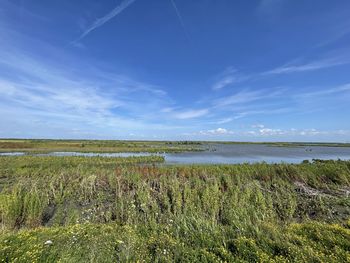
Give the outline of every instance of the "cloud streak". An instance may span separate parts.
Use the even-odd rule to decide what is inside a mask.
[[[350,92],[350,83],[336,87],[327,89],[316,91],[305,93],[299,94],[295,96],[298,98],[314,98],[320,96],[326,96],[334,94]]]
[[[110,12],[104,16],[98,19],[84,31],[81,35],[75,42],[79,41],[85,37],[94,30],[100,27],[113,18],[122,12],[129,6],[134,2],[137,0],[124,0],[121,4],[116,7]]]
[[[176,5],[174,0],[170,0],[172,5],[174,9],[178,19],[180,23],[182,28],[183,28],[184,33],[188,41],[190,42],[190,38],[186,28],[185,24],[181,15],[178,8],[177,9],[177,5]]]
[[[58,137],[73,138],[85,138],[89,137],[102,138],[117,138],[133,132],[153,133],[153,128],[159,131],[170,129],[177,130],[173,124],[166,125],[161,118],[153,118],[163,107],[169,107],[170,98],[160,87],[139,81],[94,67],[83,67],[84,71],[77,70],[72,63],[70,70],[56,60],[41,57],[14,46],[10,48],[0,50],[0,71],[4,73],[0,77],[0,112],[3,135],[10,136],[14,135],[16,130],[21,131],[20,137],[42,137],[53,138]],[[42,49],[50,49],[43,42]],[[79,65],[86,65],[82,60]]]
[[[236,79],[234,76],[226,76],[220,80],[213,85],[212,90],[219,90],[234,83]]]
[[[214,100],[213,105],[214,108],[222,108],[234,105],[242,105],[249,104],[255,101],[258,101],[271,99],[275,99],[282,96],[285,89],[286,88],[275,88],[272,90],[242,90],[234,94]]]
[[[342,56],[343,57],[339,57],[323,59],[318,60],[309,62],[310,63],[296,64],[290,63],[285,65],[266,72],[263,72],[262,75],[284,74],[302,72],[313,71],[332,67],[344,65],[350,63],[350,59]]]
[[[239,82],[239,79],[237,75],[237,71],[234,69],[230,67],[220,74],[216,82],[213,84],[212,89],[212,90],[217,91],[215,90],[220,90],[224,88],[233,84],[234,83]]]
[[[191,119],[201,117],[208,114],[209,112],[209,110],[207,109],[200,109],[196,110],[188,110],[180,112],[175,113],[173,116],[178,119]]]

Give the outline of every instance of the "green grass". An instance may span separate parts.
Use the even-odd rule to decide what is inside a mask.
[[[350,143],[327,142],[249,142],[229,141],[216,141],[218,142],[210,141],[202,141],[201,144],[247,144],[260,145],[264,145],[282,147],[302,147],[313,146],[332,147],[350,147]]]
[[[0,157],[0,261],[7,262],[160,262],[350,262],[350,161],[316,161],[312,163],[292,164],[265,164],[166,166],[158,165],[163,157],[132,157],[128,158],[40,157],[25,156],[21,157]]]
[[[350,143],[325,143],[281,142],[211,142],[199,141],[195,142],[191,141],[132,141],[110,140],[43,140],[37,139],[33,140],[25,139],[0,139],[0,152],[17,152],[34,153],[65,152],[106,152],[139,152],[160,153],[164,152],[169,153],[174,153],[194,151],[204,151],[209,145],[216,144],[259,144],[281,147],[303,147],[312,146],[335,147],[350,147]]]
[[[23,230],[16,233],[5,233],[0,238],[2,244],[0,255],[2,262],[174,262],[297,262],[350,262],[350,232],[349,225],[343,226],[336,224],[327,224],[314,222],[293,224],[281,227],[267,223],[261,226],[261,231],[256,235],[234,234],[228,227],[208,225],[204,222],[194,222],[186,224],[169,221],[167,225],[152,226],[107,224],[83,224],[64,227],[38,228],[34,230]]]
[[[44,153],[57,151],[68,152],[148,152],[152,153],[165,152],[171,152],[202,151],[201,143],[197,142],[181,141],[176,142],[166,141],[129,141],[107,140],[42,140],[8,139],[0,139],[0,152],[17,152],[40,153]]]

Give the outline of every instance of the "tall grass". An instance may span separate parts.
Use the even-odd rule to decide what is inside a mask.
[[[157,157],[121,158],[43,157],[25,157],[0,157],[0,223],[4,236],[1,240],[6,242],[0,256],[13,259],[19,255],[15,246],[23,246],[23,253],[38,247],[38,260],[60,258],[66,262],[78,259],[98,262],[102,255],[108,255],[106,263],[114,260],[129,261],[141,260],[165,262],[170,260],[215,262],[219,261],[280,262],[291,260],[310,260],[332,262],[341,259],[349,260],[350,233],[346,222],[350,215],[350,201],[347,192],[350,188],[350,162],[332,161],[305,163],[299,165],[285,164],[198,165],[192,166],[162,166],[151,164],[162,160]],[[70,231],[80,232],[76,250],[67,247],[73,238]],[[53,239],[60,247],[44,245],[45,239]],[[90,249],[91,242],[101,242]],[[329,248],[332,253],[326,253]],[[325,232],[330,236],[324,237]]]

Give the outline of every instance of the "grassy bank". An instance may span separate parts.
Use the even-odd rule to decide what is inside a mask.
[[[98,153],[123,152],[139,152],[158,153],[162,152],[169,153],[174,153],[194,151],[202,151],[208,149],[208,146],[219,144],[243,144],[264,145],[280,147],[305,147],[312,146],[335,147],[350,147],[350,143],[325,143],[281,142],[216,142],[204,141],[200,142],[186,141],[131,141],[109,140],[49,140],[9,139],[0,139],[0,152],[16,152],[37,153],[60,152],[94,152]]]
[[[202,150],[201,143],[197,142],[180,141],[176,142],[166,141],[129,141],[107,140],[38,140],[4,139],[0,139],[0,152],[18,152],[39,153],[56,152],[54,151],[65,152],[147,152],[151,153],[166,152],[171,153],[191,151],[198,151]]]
[[[310,146],[329,147],[350,147],[350,143],[327,142],[248,142],[228,141],[219,141],[215,142],[211,141],[207,141],[207,142],[203,141],[202,144],[243,144],[260,145],[264,145],[280,147],[306,147]]]
[[[0,157],[0,216],[1,220],[0,259],[4,262],[56,262],[112,262],[121,261],[170,262],[257,262],[350,262],[350,162],[340,161],[317,161],[313,163],[271,165],[262,163],[258,164],[187,166],[156,166],[151,163],[161,161],[160,157],[106,158],[58,157],[26,157]]]

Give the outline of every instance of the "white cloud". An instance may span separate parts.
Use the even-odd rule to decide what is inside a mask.
[[[182,135],[191,136],[226,136],[230,135],[235,134],[235,132],[224,128],[218,128],[217,129],[203,130],[198,132],[190,133],[186,133]]]
[[[234,120],[236,118],[226,118],[222,119],[216,122],[218,124],[223,124],[228,123]]]
[[[255,90],[243,90],[236,93],[232,95],[224,97],[217,99],[212,102],[214,108],[225,108],[240,105],[241,107],[247,104],[248,106],[252,106],[256,109],[258,105],[257,102],[261,100],[272,100],[284,96],[284,91],[287,90],[283,87],[277,87],[279,88],[274,88],[269,90],[265,89]],[[252,103],[254,101],[254,105],[248,105]]]
[[[346,130],[321,131],[313,128],[311,129],[297,129],[293,128],[289,129],[283,129],[261,128],[261,129],[244,132],[242,133],[244,134],[256,137],[275,137],[273,136],[281,137],[279,136],[288,137],[305,137],[322,136],[331,135],[329,136],[344,135],[349,135],[350,131]]]
[[[217,91],[236,83],[238,83],[249,79],[249,77],[247,76],[243,76],[243,75],[238,73],[237,70],[233,69],[232,67],[228,67],[227,69],[218,76],[216,81],[212,86],[212,90]]]
[[[178,129],[170,123],[164,126],[163,120],[153,117],[163,108],[168,107],[171,100],[161,88],[112,73],[102,71],[98,68],[85,67],[81,72],[75,68],[73,64],[68,68],[57,61],[35,56],[21,48],[15,46],[0,50],[0,69],[7,73],[0,76],[0,113],[3,132],[6,128],[6,134],[12,135],[14,129],[20,129],[30,136],[60,136],[76,136],[88,137],[88,134],[97,138],[104,136],[117,136],[123,132],[142,130],[146,132],[155,129],[159,130]],[[49,45],[43,43],[43,49],[51,50]],[[80,133],[72,128],[79,128]],[[80,66],[85,65],[81,60]]]
[[[214,105],[217,107],[222,107],[234,104],[239,104],[251,102],[257,100],[262,99],[267,96],[260,91],[241,91],[231,96],[230,96],[218,99],[219,100],[214,101]]]
[[[259,131],[260,135],[264,135],[262,136],[267,135],[269,136],[274,135],[283,135],[284,133],[285,132],[280,129],[275,129],[265,128],[261,128],[263,129],[259,129]]]
[[[261,124],[254,124],[250,127],[255,128],[260,128],[261,129],[265,127],[265,125]]]
[[[214,90],[218,90],[230,85],[230,84],[235,83],[233,82],[237,79],[233,76],[227,76],[225,77],[219,81],[214,84],[212,88]]]
[[[203,133],[205,133],[213,135],[223,135],[232,134],[235,132],[226,129],[224,128],[216,128],[218,129],[209,130],[205,132]]]
[[[200,109],[196,110],[188,110],[180,112],[174,113],[173,116],[178,119],[190,119],[200,117],[208,114],[209,112],[209,110],[207,109]]]

